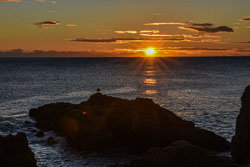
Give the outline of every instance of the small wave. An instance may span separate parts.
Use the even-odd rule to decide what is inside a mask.
[[[102,92],[105,94],[117,94],[128,93],[136,91],[136,89],[135,88],[127,87],[124,87],[115,89],[110,90],[106,90]]]
[[[27,116],[29,114],[25,113],[21,113],[19,114],[5,115],[1,115],[0,117],[5,118],[19,117]]]

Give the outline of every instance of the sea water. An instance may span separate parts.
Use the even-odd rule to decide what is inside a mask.
[[[79,103],[86,100],[99,88],[103,94],[129,99],[134,99],[138,97],[152,98],[157,103],[184,119],[192,121],[199,127],[212,131],[224,137],[229,141],[234,134],[235,128],[235,123],[240,107],[240,98],[245,88],[250,82],[250,57],[211,57],[209,58],[0,58],[0,134],[5,135],[10,133],[25,132],[28,136],[30,146],[35,154],[39,166],[54,166],[61,167],[68,166],[72,167],[83,166],[104,167],[112,164],[125,162],[134,157],[128,155],[98,154],[83,154],[73,150],[67,146],[64,139],[51,132],[46,132],[44,138],[39,138],[35,137],[35,123],[28,116],[29,109],[49,103],[58,102],[64,102]],[[47,145],[45,141],[50,136],[55,137],[60,143],[52,146]]]

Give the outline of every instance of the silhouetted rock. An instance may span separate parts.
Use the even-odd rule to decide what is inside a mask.
[[[36,137],[44,137],[44,132],[43,131],[39,131],[38,133],[37,131]]]
[[[31,124],[31,122],[26,120],[24,123],[27,124]]]
[[[236,133],[234,137],[232,138],[231,151],[232,156],[235,161],[242,164],[250,163],[250,86],[247,86],[241,98],[241,107],[240,112],[237,118],[236,127]]]
[[[196,145],[215,151],[225,151],[229,150],[229,143],[223,138],[203,129],[196,128],[192,122],[183,120],[170,111],[163,108],[149,99],[138,98],[134,100],[127,100],[104,95],[98,93],[91,96],[88,100],[77,105],[68,103],[58,103],[45,105],[36,109],[31,109],[29,115],[37,121],[37,126],[42,129],[47,130],[54,130],[67,137],[67,140],[70,145],[78,149],[93,150],[99,150],[123,148],[125,150],[131,150],[141,152],[155,146],[163,147],[167,146],[173,142],[179,140],[186,140]]]
[[[135,159],[130,162],[129,164],[125,165],[114,165],[110,167],[239,167],[238,165],[233,162],[231,158],[225,157],[220,157],[215,154],[215,153],[201,147],[192,145],[192,144],[186,141],[177,141],[166,147],[162,149],[156,147],[152,148],[148,151],[140,158]]]
[[[56,129],[59,124],[60,127],[58,120],[59,122],[64,113],[69,111],[70,110],[75,106],[76,106],[75,104],[65,103],[53,103],[55,104],[50,104],[42,106],[37,109],[31,109],[29,113],[30,116],[34,118],[37,121],[36,126],[41,129],[46,130],[51,130]]]
[[[0,166],[5,167],[36,167],[36,159],[34,158],[34,154],[31,150],[28,145],[28,142],[25,134],[23,133],[19,133],[15,136],[11,135],[5,136],[0,136]]]
[[[47,140],[47,144],[52,145],[59,143],[52,137],[49,137]]]

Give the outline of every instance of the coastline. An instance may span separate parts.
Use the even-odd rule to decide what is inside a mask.
[[[84,151],[96,153],[106,151],[111,153],[134,154],[140,155],[146,151],[142,158],[133,160],[127,165],[123,167],[136,167],[145,166],[145,162],[149,161],[149,166],[163,166],[167,164],[171,166],[182,166],[176,160],[171,154],[184,158],[189,154],[189,158],[183,160],[185,166],[193,167],[194,164],[201,166],[209,164],[213,166],[238,167],[238,165],[234,162],[246,164],[248,160],[243,158],[242,162],[237,158],[235,149],[237,149],[236,138],[237,136],[237,141],[241,140],[237,133],[233,139],[232,151],[235,162],[229,157],[219,156],[213,153],[215,151],[220,152],[229,150],[229,143],[224,139],[211,132],[197,128],[194,125],[191,121],[186,121],[180,118],[173,113],[161,107],[150,99],[138,98],[134,100],[127,100],[104,95],[100,93],[95,93],[88,100],[79,104],[61,103],[48,104],[29,111],[29,116],[35,119],[37,127],[43,131],[33,131],[37,137],[44,137],[44,131],[48,131],[53,130],[60,135],[65,137],[67,144],[77,151]],[[248,111],[250,95],[250,86],[248,86],[242,96],[242,107],[237,124],[241,123],[240,122],[241,115]],[[46,140],[48,145],[55,145],[58,141],[52,137]],[[196,163],[197,159],[196,155],[208,157],[203,160]],[[248,129],[244,130],[240,133],[249,133]],[[248,156],[247,149],[243,155]],[[120,167],[123,165],[115,165],[112,167]],[[168,160],[158,159],[159,156],[163,158]],[[190,157],[194,162],[190,164]],[[17,134],[26,137],[26,134]],[[4,160],[5,165],[10,163]],[[32,122],[26,121],[26,125]],[[27,139],[25,139],[27,147],[28,145]],[[247,117],[243,120],[246,122],[248,118]],[[238,130],[243,127],[237,126]],[[6,143],[10,140],[6,138]],[[164,147],[164,151],[159,149]],[[211,144],[215,144],[213,147]]]

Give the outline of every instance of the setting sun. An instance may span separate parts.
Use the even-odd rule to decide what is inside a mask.
[[[151,57],[153,57],[156,53],[155,49],[153,48],[147,48],[145,51],[146,56]]]

